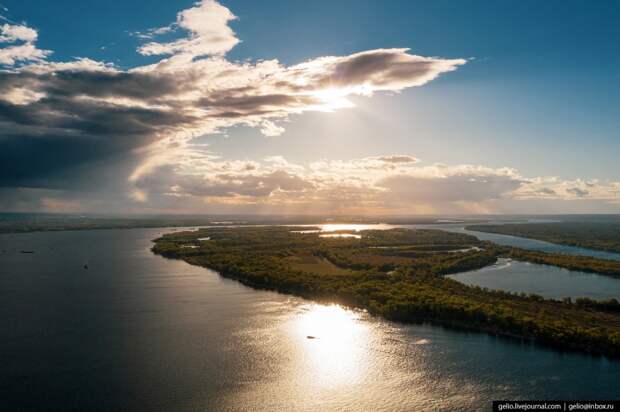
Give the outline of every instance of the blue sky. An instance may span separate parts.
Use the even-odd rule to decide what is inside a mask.
[[[620,114],[619,71],[620,7],[615,1],[384,1],[224,1],[220,3],[238,18],[227,22],[240,42],[225,53],[226,61],[239,62],[277,59],[285,67],[325,56],[345,56],[364,51],[387,48],[409,48],[411,54],[446,59],[467,59],[467,63],[420,86],[374,93],[372,97],[352,95],[348,100],[356,106],[327,113],[311,111],[289,115],[276,123],[286,130],[278,136],[265,138],[254,125],[236,124],[204,135],[193,141],[208,144],[209,155],[232,161],[256,161],[279,155],[292,164],[305,165],[321,160],[351,161],[371,157],[405,154],[419,158],[418,168],[434,165],[478,165],[493,169],[514,168],[522,179],[554,177],[566,182],[599,180],[613,183],[619,179],[616,157],[620,150],[618,134]],[[113,64],[120,71],[160,62],[162,55],[143,56],[135,50],[146,42],[134,33],[171,24],[178,12],[193,7],[194,1],[3,1],[5,17],[38,30],[37,48],[53,51],[47,61],[65,62],[81,56]],[[607,194],[604,199],[547,199],[552,211],[563,211],[560,200],[566,200],[566,211],[583,209],[615,211],[617,202]],[[187,35],[181,29],[157,38],[164,43]],[[459,211],[453,207],[439,207],[438,211]]]

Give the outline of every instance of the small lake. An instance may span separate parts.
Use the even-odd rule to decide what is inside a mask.
[[[586,297],[594,299],[604,299],[615,298],[620,300],[620,279],[589,273],[568,270],[552,266],[536,264],[508,259],[498,259],[497,263],[478,270],[449,275],[449,277],[465,284],[514,292],[534,293],[549,298],[560,299],[564,297]]]
[[[370,410],[408,411],[443,410],[488,411],[492,399],[610,399],[619,398],[620,362],[571,352],[562,352],[516,340],[500,338],[482,333],[467,333],[426,325],[402,325],[332,305],[322,305],[287,295],[251,289],[206,269],[150,253],[151,240],[170,229],[134,229],[54,232],[0,235],[0,406],[1,410],[176,411],[261,411],[284,410],[311,411]],[[21,254],[19,250],[34,250],[33,254]]]

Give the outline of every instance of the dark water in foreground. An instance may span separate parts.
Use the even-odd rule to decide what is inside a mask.
[[[317,305],[305,300],[269,292],[252,290],[205,269],[150,254],[150,242],[162,229],[133,229],[0,235],[0,410],[309,410],[487,410],[491,399],[514,398],[619,398],[620,362],[573,353],[565,353],[483,334],[457,332],[437,327],[394,324],[334,306]],[[35,250],[34,254],[19,254],[22,249]]]

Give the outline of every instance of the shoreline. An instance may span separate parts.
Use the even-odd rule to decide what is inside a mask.
[[[614,358],[620,358],[620,316],[614,303],[586,300],[574,303],[542,298],[536,295],[527,296],[469,286],[436,273],[426,272],[418,274],[405,270],[391,276],[370,271],[346,276],[315,275],[278,268],[277,264],[252,249],[253,256],[229,250],[227,245],[219,247],[227,259],[221,260],[219,255],[206,256],[215,243],[209,240],[207,250],[183,248],[182,242],[207,234],[206,228],[202,233],[181,232],[156,239],[151,252],[166,258],[183,260],[190,264],[214,270],[223,277],[235,280],[254,289],[274,291],[319,302],[340,304],[346,307],[365,310],[371,315],[403,323],[429,323],[450,328],[477,332],[533,342],[556,349],[575,351]],[[463,272],[466,265],[487,266],[492,252],[475,252],[470,263],[447,268],[450,273]],[[248,235],[253,231],[219,228],[220,233]],[[286,231],[270,227],[261,229],[281,235]],[[477,253],[489,258],[476,257]],[[314,241],[310,235],[305,240]]]
[[[350,310],[358,310],[363,311],[374,317],[405,325],[428,325],[445,328],[456,331],[485,334],[510,340],[514,342],[518,341],[525,342],[554,350],[560,353],[564,352],[577,353],[586,356],[603,357],[614,362],[620,362],[620,353],[610,354],[603,351],[587,350],[577,345],[564,345],[548,341],[540,340],[534,337],[502,331],[496,327],[481,327],[474,325],[443,320],[435,318],[420,318],[412,319],[386,315],[375,311],[368,307],[337,297],[323,296],[280,288],[275,285],[269,285],[253,282],[246,278],[225,274],[215,268],[196,264],[184,259],[160,254],[151,249],[153,253],[166,259],[181,260],[191,265],[211,270],[223,278],[235,281],[249,288],[259,291],[267,291],[289,296],[297,297],[321,304],[335,304]]]

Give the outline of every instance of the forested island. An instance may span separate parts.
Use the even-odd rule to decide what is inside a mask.
[[[534,295],[517,294],[464,285],[443,275],[481,268],[495,262],[499,256],[533,261],[548,259],[543,263],[556,264],[566,255],[552,255],[509,248],[482,241],[470,235],[428,229],[422,230],[399,229],[331,232],[336,235],[359,235],[359,237],[325,237],[308,227],[267,226],[263,227],[220,227],[168,234],[156,240],[152,251],[168,258],[182,259],[192,264],[210,268],[252,287],[277,291],[368,310],[370,313],[394,320],[409,322],[429,322],[446,326],[533,340],[558,347],[620,357],[620,305],[617,300],[599,301],[584,299],[557,301]],[[593,265],[601,265],[608,261],[595,260],[579,262],[587,269],[596,270]]]
[[[570,270],[594,273],[607,276],[616,277],[620,277],[620,261],[603,259],[588,256],[563,254],[559,253],[549,253],[522,249],[520,248],[508,248],[509,250],[505,252],[506,256],[518,260],[526,261],[534,263],[556,266]]]
[[[467,230],[516,236],[535,239],[559,244],[620,253],[620,223],[617,219],[606,221],[569,222],[535,223],[503,224],[479,224],[466,226]]]

